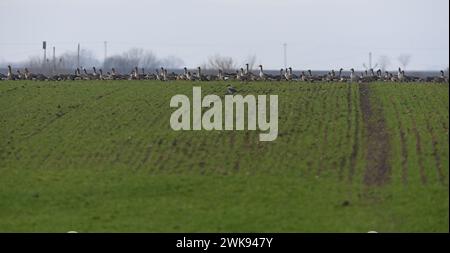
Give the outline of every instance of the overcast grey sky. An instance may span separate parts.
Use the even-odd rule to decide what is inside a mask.
[[[57,54],[67,50],[75,50],[79,41],[83,48],[92,50],[99,59],[103,60],[103,41],[108,41],[108,55],[117,54],[131,47],[138,47],[153,51],[159,57],[175,55],[183,59],[187,66],[194,67],[206,61],[207,57],[216,53],[234,57],[241,64],[248,55],[256,54],[258,62],[275,69],[283,66],[283,42],[288,44],[288,65],[298,69],[362,68],[362,63],[367,61],[369,51],[373,52],[374,63],[381,54],[391,57],[391,69],[398,66],[397,56],[401,54],[412,54],[412,59],[408,68],[417,70],[446,68],[449,64],[449,0],[443,0],[244,0],[151,0],[147,1],[131,0],[0,0],[0,62],[25,60],[32,55],[42,55],[41,44],[45,39],[49,46],[56,46]]]

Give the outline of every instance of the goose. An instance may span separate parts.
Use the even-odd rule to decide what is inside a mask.
[[[184,74],[185,78],[189,80],[190,78],[189,77],[190,73],[188,72],[187,67],[184,67]]]
[[[144,75],[145,72],[139,73],[139,70],[137,66],[135,66],[134,74],[134,78],[135,80],[139,80],[143,79]],[[143,70],[142,68],[141,70]]]
[[[290,67],[286,69],[285,72],[285,77],[286,81],[291,81],[292,79],[292,68]]]
[[[217,79],[220,80],[224,80],[223,72],[222,69],[219,69],[218,72]]]
[[[199,67],[201,66],[197,67],[198,71],[198,77],[197,75],[198,80],[203,81],[207,81],[207,80],[206,76],[203,75],[201,71],[201,67]]]
[[[142,72],[139,76],[140,81],[141,80],[146,79],[147,75],[145,74],[145,70],[142,66],[141,71]]]
[[[99,70],[99,80],[105,80],[105,75],[104,77],[103,72],[101,68]]]
[[[81,72],[80,68],[77,68],[75,71],[74,76],[74,80],[82,80],[83,78],[81,74]]]
[[[48,79],[47,78],[45,75],[41,74],[34,74],[29,71],[28,68],[25,68],[25,78],[28,80],[41,80],[39,81],[44,80]]]
[[[445,77],[445,72],[442,70],[440,70],[440,76],[436,77],[430,77],[426,79],[429,81],[430,81],[438,83],[448,83],[448,80],[446,76]]]
[[[322,80],[323,81],[329,82],[333,81],[333,70],[329,72],[328,72]]]
[[[192,80],[196,80],[195,79],[191,72],[189,70],[186,75],[187,80],[194,81]]]
[[[87,70],[84,68],[83,67],[83,71],[84,75],[83,73],[83,79],[86,80],[91,80],[91,76],[93,75],[89,74],[88,74]]]
[[[397,82],[398,81],[398,77],[393,75],[391,72],[389,75],[389,80],[392,82]]]
[[[343,69],[344,68],[340,68],[339,72],[338,77],[339,82],[345,82],[346,81],[346,77],[342,75]]]
[[[223,79],[224,81],[231,80],[229,79],[233,78],[233,74],[225,72],[226,71],[222,71]]]
[[[367,72],[366,70],[365,74],[366,72],[365,76],[363,76],[361,77],[361,81],[366,82],[372,82],[377,80],[377,76],[375,74],[373,69],[372,68]]]
[[[390,77],[389,72],[387,71],[385,71],[385,73],[383,77],[384,82],[385,81],[389,81]]]
[[[167,81],[168,80],[167,73],[167,69],[162,69],[162,81]]]
[[[359,76],[355,74],[355,70],[352,68],[349,70],[351,71],[350,76],[350,82],[358,82],[359,80]]]
[[[246,68],[244,72],[245,78],[246,80],[250,80],[254,81],[258,79],[257,76],[255,76],[251,70],[250,71],[249,65],[248,63],[244,64],[246,65]]]
[[[139,78],[138,68],[139,67],[135,66],[131,73],[130,78],[132,80],[138,80]]]
[[[135,72],[133,68],[130,73],[129,72],[127,80],[134,80]]]
[[[242,81],[246,81],[244,82],[248,81],[248,77],[249,76],[245,75],[245,72],[243,68],[240,68],[236,73],[236,80]]]
[[[111,71],[111,76],[112,80],[116,80],[117,76],[117,74],[115,68],[112,68]]]
[[[313,76],[311,69],[309,69],[307,70],[308,74],[308,81],[312,82],[319,81],[320,81],[320,79],[322,78]]]
[[[300,78],[300,80],[305,82],[309,80],[308,79],[304,71],[301,71]]]
[[[259,79],[265,81],[268,79],[268,75],[264,73],[263,68],[263,66],[261,65],[259,65],[259,70],[260,68],[259,73]]]
[[[9,65],[8,65],[7,80],[15,80],[15,79],[14,75],[12,71],[12,67]]]
[[[401,70],[401,68],[398,68],[398,72],[397,75],[398,81],[402,82],[403,80],[404,82],[404,71]]]
[[[377,78],[378,80],[382,80],[382,71],[383,70],[379,69],[377,71]]]
[[[235,80],[239,80],[240,82],[241,78],[240,70],[236,70],[235,79]]]
[[[237,89],[230,85],[228,85],[227,88],[227,93],[229,94],[233,94],[237,93]]]
[[[17,72],[17,79],[19,80],[23,80],[24,79],[24,75],[20,72],[20,70],[15,71]]]
[[[25,68],[24,71],[24,76],[26,80],[32,80],[32,75],[29,71],[28,68]]]
[[[172,81],[177,79],[177,74],[172,71],[171,73],[168,73],[168,71],[166,68],[165,71],[166,80],[170,80]]]
[[[92,79],[97,80],[99,79],[99,76],[95,67],[93,67]]]
[[[448,83],[449,80],[448,79],[445,75],[445,73],[442,69],[440,72],[440,74],[441,74],[439,78],[440,83],[441,82]]]
[[[158,69],[155,69],[155,72],[156,80],[161,80],[161,76]]]
[[[164,81],[164,72],[165,72],[163,67],[161,67],[160,70],[156,69],[156,79],[162,81]]]
[[[276,77],[277,81],[282,81],[285,77],[285,71],[282,67],[280,70],[280,72],[279,76]]]
[[[250,71],[249,73],[249,64],[248,63],[244,64],[246,65],[246,68],[244,73],[245,75],[249,75]]]
[[[188,72],[187,67],[184,67],[183,70],[183,74],[181,74],[176,78],[179,80],[188,80]]]

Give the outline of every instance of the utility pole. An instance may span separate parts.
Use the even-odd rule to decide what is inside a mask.
[[[46,41],[43,41],[43,47],[44,53],[43,62],[43,66],[45,66],[46,60]]]
[[[53,60],[52,58],[53,62],[53,71],[51,72],[55,73],[56,71],[56,65],[55,50],[55,46],[53,46]]]
[[[283,44],[284,58],[284,68],[287,68],[287,43],[285,43]]]
[[[372,69],[372,52],[369,52],[369,70]]]
[[[78,43],[77,56],[77,68],[80,68],[80,43]]]
[[[104,63],[106,61],[107,57],[107,41],[104,41]]]

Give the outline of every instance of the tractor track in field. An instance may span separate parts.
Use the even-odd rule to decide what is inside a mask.
[[[423,156],[422,145],[421,137],[419,131],[418,131],[416,122],[415,118],[411,117],[412,123],[412,131],[413,131],[416,138],[416,151],[418,159],[419,171],[422,184],[426,184],[428,180],[425,172],[425,165],[424,167],[422,156]]]
[[[15,88],[8,89],[4,91],[0,92],[0,96],[5,95],[3,94],[7,94],[16,90],[18,90],[18,87],[13,87]]]
[[[438,151],[437,146],[438,142],[432,126],[431,125],[429,120],[427,120],[427,129],[430,134],[432,138],[432,145],[433,155],[435,159],[435,163],[437,171],[439,177],[439,181],[444,185],[446,184],[445,180],[445,176],[443,170],[441,162],[441,158]]]
[[[364,183],[368,186],[380,186],[385,184],[389,180],[390,172],[390,166],[389,162],[390,148],[389,136],[386,123],[381,106],[371,99],[371,89],[369,84],[363,83],[359,85],[360,110],[362,114],[366,144],[366,167],[364,173]]]
[[[72,108],[66,112],[58,111],[55,115],[55,117],[54,117],[47,122],[41,127],[32,132],[28,135],[23,138],[25,139],[29,139],[36,135],[40,134],[42,132],[48,128],[48,127],[62,118],[64,118],[67,114],[72,113],[76,111],[90,103],[81,103],[83,104],[78,104],[69,108]],[[104,94],[96,97],[95,100],[99,100],[100,99],[111,95],[117,92],[118,91],[125,89],[123,88],[119,88]]]
[[[321,153],[321,159],[319,160],[318,173],[316,173],[320,176],[321,175],[323,171],[328,170],[328,168],[324,168],[324,161],[328,159],[326,159],[327,154],[326,149],[328,147],[329,141],[329,129],[331,124],[333,120],[331,116],[333,115],[327,115],[327,110],[325,109],[322,114],[322,119],[324,119],[323,137],[323,141],[321,143],[321,149],[320,147]],[[325,99],[329,97],[329,96],[334,97],[336,94],[337,89],[335,87],[330,93],[325,95]],[[335,100],[338,101],[338,99]],[[340,107],[335,107],[338,108]]]
[[[352,151],[350,155],[349,164],[349,181],[352,182],[354,174],[356,169],[356,165],[360,143],[360,137],[359,135],[360,129],[359,110],[356,110],[354,117],[355,123],[354,130],[353,134],[354,140],[352,147]],[[348,130],[347,135],[350,140],[351,134],[351,112],[353,111],[352,102],[352,96],[351,83],[348,87],[347,96],[347,104],[349,115],[347,119],[348,126]],[[342,162],[340,163],[344,163],[346,162]]]
[[[402,180],[404,184],[406,184],[408,180],[408,169],[407,164],[408,160],[408,156],[406,136],[402,122],[398,109],[392,97],[390,97],[393,108],[394,109],[396,118],[398,122],[400,138],[401,146],[401,155],[402,161],[401,159],[402,173]]]
[[[351,127],[352,123],[351,122],[352,102],[351,95],[352,95],[351,91],[351,87],[349,84],[347,87],[346,101],[347,99],[347,111],[346,122],[347,126],[346,130],[346,134],[345,139],[346,137],[347,141],[351,140]],[[340,158],[338,173],[339,180],[343,180],[344,171],[346,167],[346,164],[350,164],[346,156],[344,156]]]

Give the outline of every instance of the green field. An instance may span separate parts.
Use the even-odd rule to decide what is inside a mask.
[[[177,93],[192,96],[192,86],[202,86],[202,94],[224,94],[228,83],[216,82],[96,81],[55,82],[3,81],[0,85],[0,232],[66,232],[72,230],[84,232],[365,232],[372,230],[383,232],[449,232],[449,84],[373,83],[369,84],[276,82],[270,83],[233,83],[242,95],[277,94],[279,102],[279,134],[275,142],[259,142],[259,131],[173,131],[168,122],[173,109],[169,107],[170,98]]]

